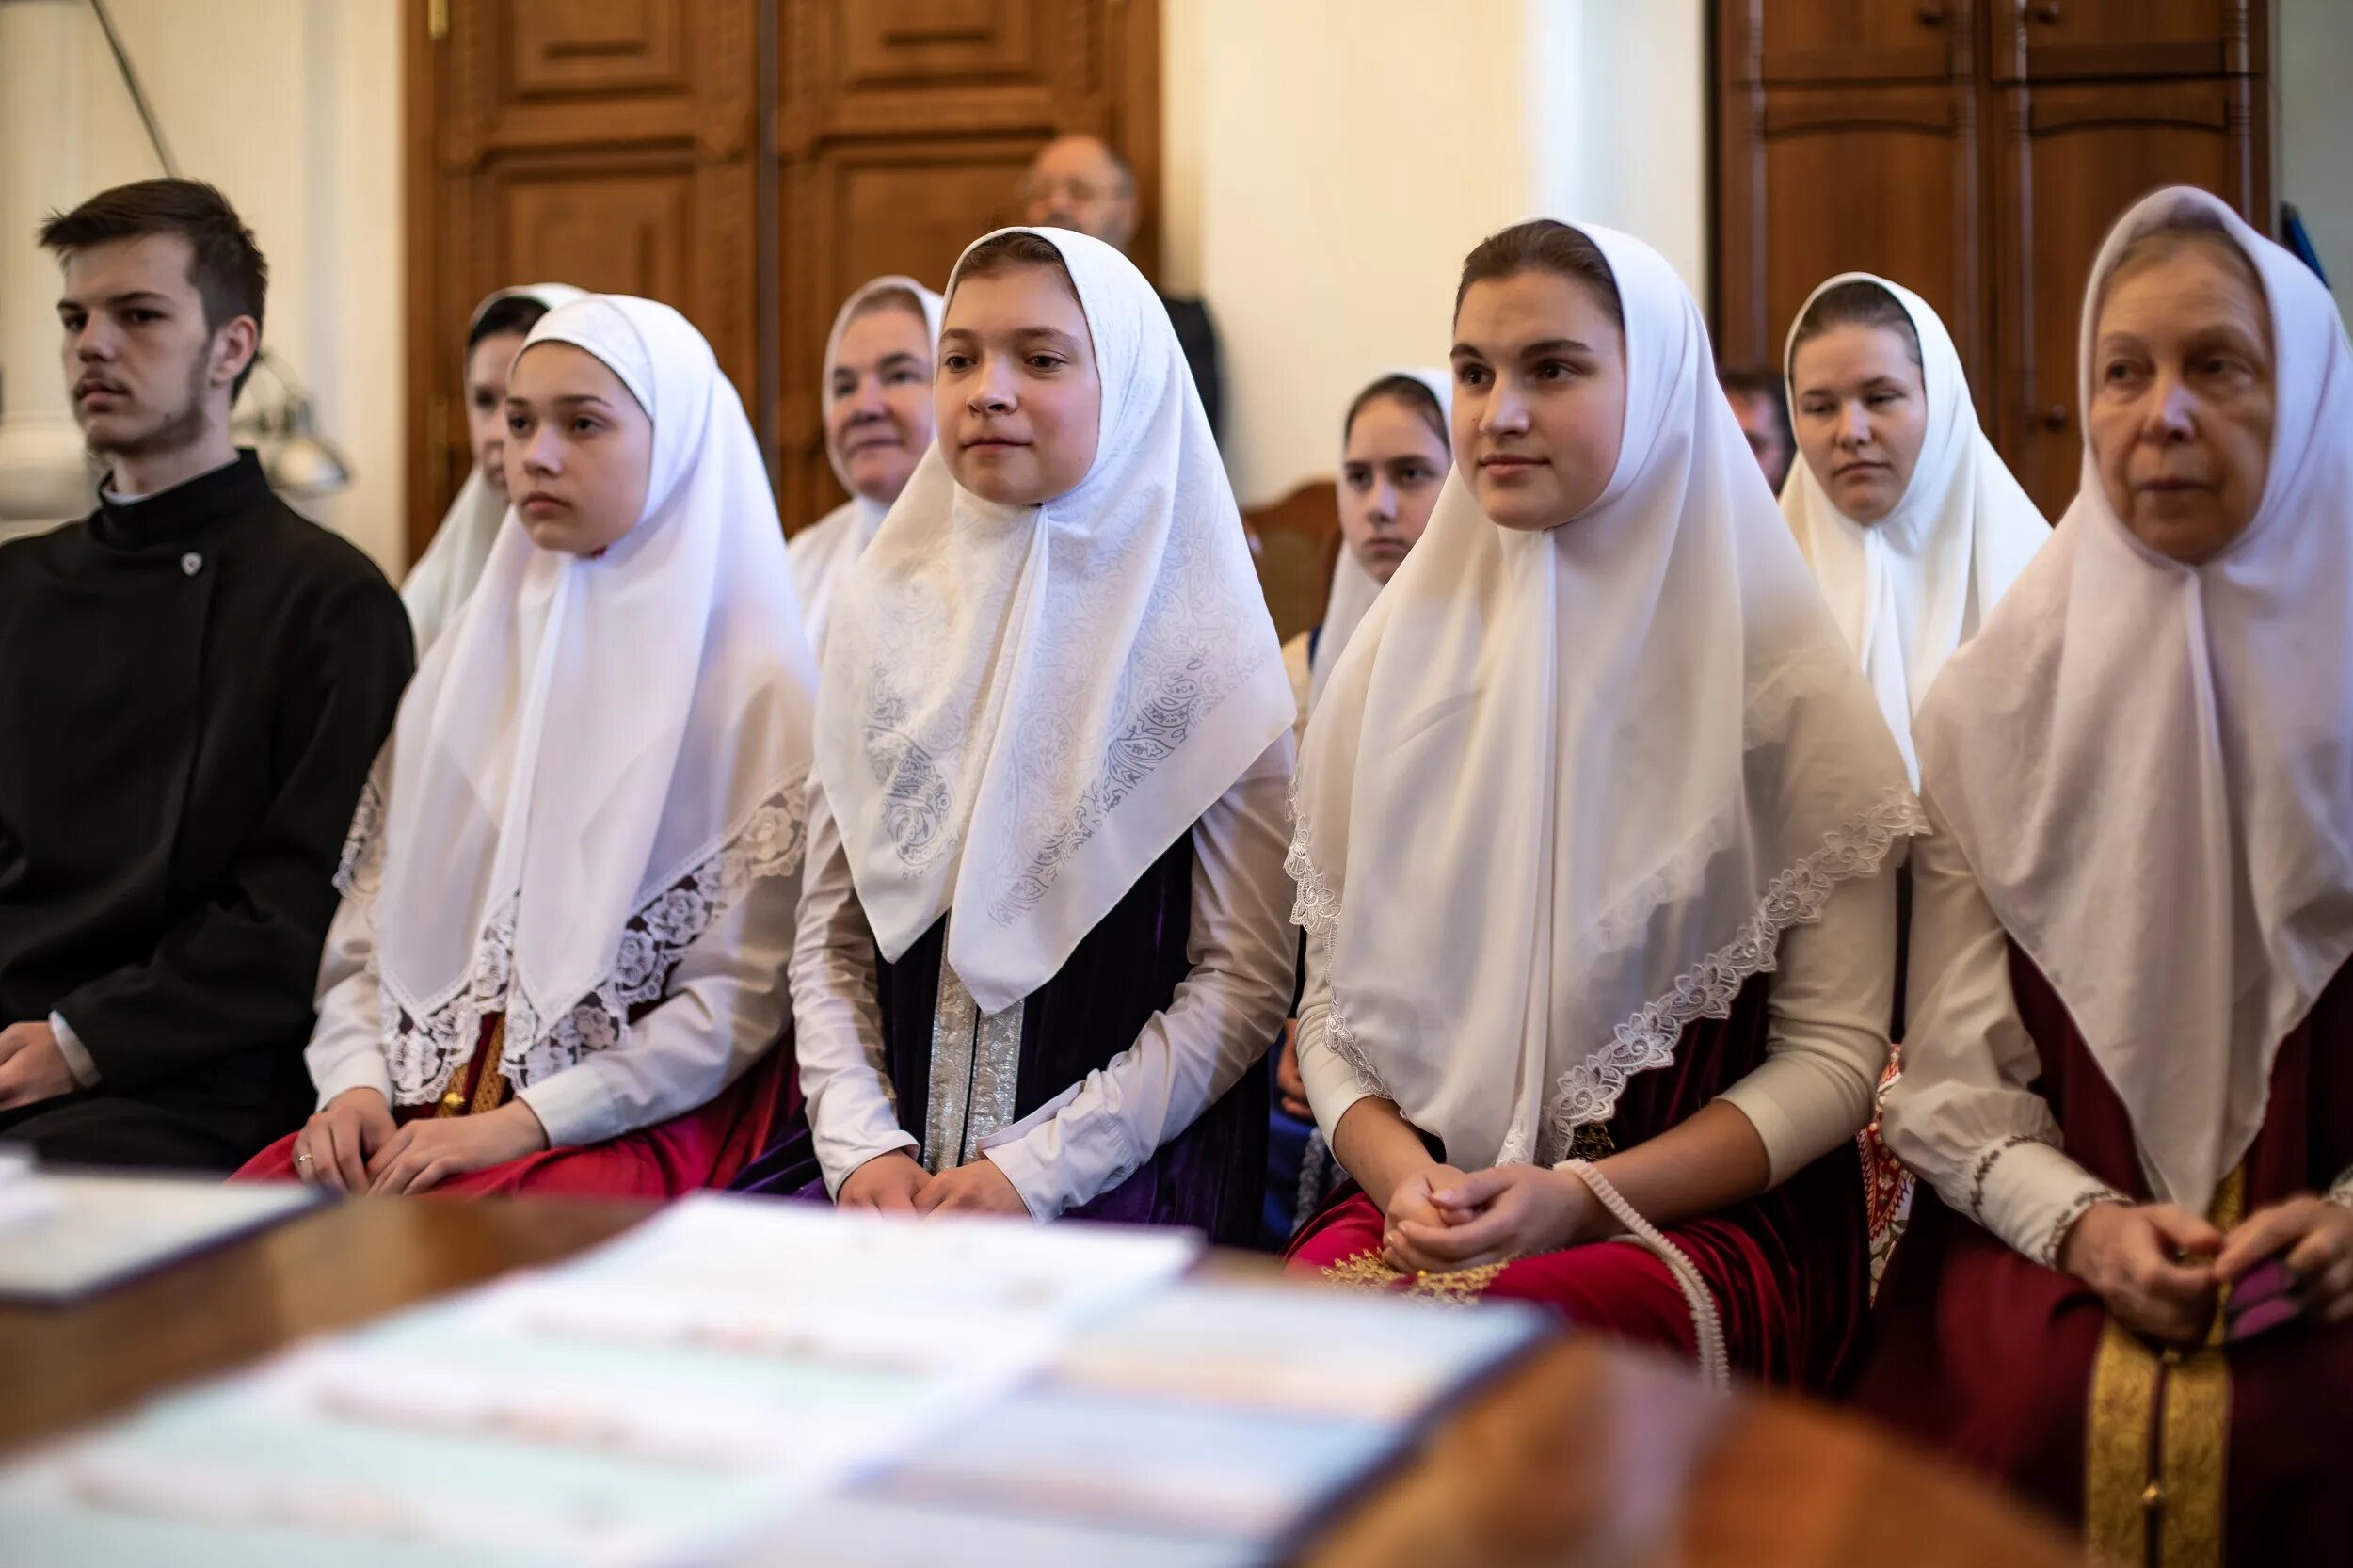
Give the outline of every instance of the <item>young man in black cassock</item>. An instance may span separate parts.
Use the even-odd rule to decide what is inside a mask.
[[[63,366],[77,423],[104,469],[97,510],[74,525],[0,547],[0,1140],[30,1144],[43,1161],[232,1169],[312,1109],[303,1056],[323,936],[338,900],[332,878],[359,793],[414,664],[408,623],[396,594],[361,552],[294,513],[270,492],[256,455],[231,442],[230,408],[259,350],[266,269],[250,233],[216,189],[194,182],[158,179],[112,189],[44,225],[40,239],[62,263]]]

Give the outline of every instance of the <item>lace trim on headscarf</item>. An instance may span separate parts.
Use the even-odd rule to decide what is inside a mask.
[[[331,884],[344,897],[372,897],[380,888],[382,867],[380,834],[384,816],[385,799],[378,771],[372,771],[361,790]],[[376,769],[384,767],[380,760]]]
[[[516,903],[509,897],[484,924],[467,979],[440,1005],[420,1012],[402,1005],[388,992],[383,1000],[382,1045],[398,1105],[430,1104],[473,1054],[484,1018],[504,1012],[507,1021],[501,1067],[517,1088],[526,1087],[628,1040],[633,1013],[663,997],[684,952],[736,904],[755,882],[798,871],[807,842],[807,780],[803,776],[773,791],[712,855],[638,906],[626,923],[613,961],[602,978],[566,1011],[544,1018],[512,983]],[[356,821],[345,851],[347,896],[372,897],[380,881],[382,805],[376,794],[374,823]],[[369,794],[362,793],[362,815],[370,809]]]
[[[1747,980],[1777,968],[1780,936],[1791,926],[1817,922],[1838,884],[1878,873],[1897,840],[1929,831],[1926,817],[1910,792],[1889,789],[1868,811],[1828,835],[1822,846],[1776,877],[1733,940],[1678,977],[1671,988],[1617,1028],[1610,1042],[1560,1076],[1548,1119],[1555,1148],[1566,1149],[1579,1125],[1608,1123],[1629,1079],[1641,1072],[1670,1064],[1683,1029],[1694,1020],[1727,1017]]]

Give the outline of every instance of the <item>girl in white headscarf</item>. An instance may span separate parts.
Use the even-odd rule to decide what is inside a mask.
[[[1810,296],[1790,330],[1785,363],[1796,437],[1802,458],[1782,489],[1781,504],[1845,637],[1860,661],[1915,779],[1911,719],[1945,659],[1973,634],[2049,534],[2048,525],[1981,431],[1957,350],[1937,313],[1908,289],[1868,274],[1848,273],[1827,280]]]
[[[297,1136],[257,1158],[248,1175],[293,1175],[331,1188],[385,1192],[554,1190],[659,1194],[724,1182],[765,1142],[783,1080],[784,973],[801,855],[815,677],[762,462],[740,403],[700,334],[666,305],[594,296],[550,312],[519,355],[507,402],[515,508],[459,620],[424,661],[356,820],[320,982],[321,1017],[307,1055],[321,1108]]]
[[[934,360],[943,302],[940,296],[906,276],[886,275],[860,286],[840,307],[826,342],[822,395],[827,458],[850,499],[790,540],[790,552],[805,621],[812,642],[822,647],[824,628],[837,584],[872,540],[934,438]]]
[[[401,592],[413,623],[418,658],[455,622],[482,570],[508,508],[507,483],[504,462],[506,392],[513,363],[533,326],[551,310],[582,296],[582,291],[565,284],[550,283],[501,290],[481,302],[470,323],[465,362],[465,394],[470,440],[474,463],[424,554],[413,566]]]
[[[1285,645],[1284,653],[1298,705],[1301,729],[1358,623],[1425,530],[1450,462],[1447,426],[1452,389],[1443,371],[1406,368],[1386,372],[1359,391],[1344,417],[1338,491],[1340,543],[1321,623]]]
[[[1387,371],[1356,392],[1344,419],[1338,487],[1339,547],[1321,623],[1285,645],[1284,655],[1300,712],[1296,728],[1302,733],[1356,626],[1425,531],[1450,464],[1448,427],[1452,385],[1445,373],[1432,368]],[[1289,1019],[1276,1066],[1275,1112],[1271,1124],[1266,1226],[1269,1243],[1277,1249],[1321,1201],[1332,1176],[1328,1150],[1314,1125],[1297,1068],[1294,1021]]]
[[[1827,280],[1806,300],[1791,328],[1784,362],[1800,456],[1783,488],[1782,507],[1849,647],[1854,650],[1916,783],[1912,718],[1945,659],[1976,631],[2050,533],[2047,524],[1979,427],[1958,352],[1937,313],[1911,291],[1873,275],[1849,272]],[[1873,1128],[1864,1135],[1875,1280],[1891,1257],[1909,1213],[1913,1183]]]
[[[1892,851],[1919,824],[1897,756],[1719,390],[1699,310],[1663,259],[1626,235],[1538,220],[1494,235],[1468,257],[1455,315],[1454,473],[1423,540],[1360,625],[1310,726],[1296,792],[1298,918],[1311,936],[1298,1050],[1310,1101],[1339,1161],[1357,1181],[1301,1234],[1292,1256],[1335,1277],[1385,1288],[1530,1297],[1597,1327],[1681,1348],[1720,1381],[1729,1369],[1817,1386],[1836,1376],[1865,1296],[1862,1192],[1851,1149],[1885,1057],[1893,969]]]
[[[939,350],[938,440],[838,593],[819,708],[811,876],[792,969],[809,1129],[761,1164],[763,1186],[830,1191],[843,1206],[931,1213],[960,1208],[1190,1224],[1230,1241],[1256,1231],[1267,1111],[1261,1059],[1287,1011],[1293,963],[1281,860],[1293,703],[1231,493],[1168,315],[1140,273],[1112,247],[1065,231],[1008,230],[975,243],[953,274]]]
[[[1917,847],[1906,1071],[1886,1095],[1885,1138],[1942,1202],[1923,1202],[1880,1303],[1886,1327],[1864,1391],[1878,1409],[2085,1525],[2104,1560],[2181,1560],[2202,1541],[2212,1560],[2305,1561],[2343,1555],[2353,1509],[2353,355],[2334,304],[2315,276],[2209,194],[2177,187],[2150,195],[2119,220],[2096,260],[2082,316],[2080,384],[2088,442],[2078,497],[1977,637],[1953,656],[1916,720],[1924,806],[1935,831]]]

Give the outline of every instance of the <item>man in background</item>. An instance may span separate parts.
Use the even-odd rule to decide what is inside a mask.
[[[1720,380],[1751,448],[1775,495],[1780,493],[1795,455],[1794,439],[1788,412],[1785,381],[1780,373],[1760,368],[1728,368],[1721,372]]]
[[[1039,151],[1017,190],[1029,225],[1073,229],[1127,251],[1134,237],[1140,218],[1135,182],[1127,162],[1099,136],[1072,134],[1051,141]],[[1202,300],[1160,294],[1175,328],[1212,431],[1222,439],[1222,387],[1217,335]]]

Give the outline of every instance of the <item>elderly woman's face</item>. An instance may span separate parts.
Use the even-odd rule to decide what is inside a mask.
[[[2164,241],[2150,259],[2131,261],[2110,280],[2096,321],[2088,437],[2099,482],[2118,518],[2148,549],[2186,563],[2204,561],[2233,542],[2253,520],[2267,477],[2275,402],[2273,338],[2265,301],[2249,265],[2222,237]]]

